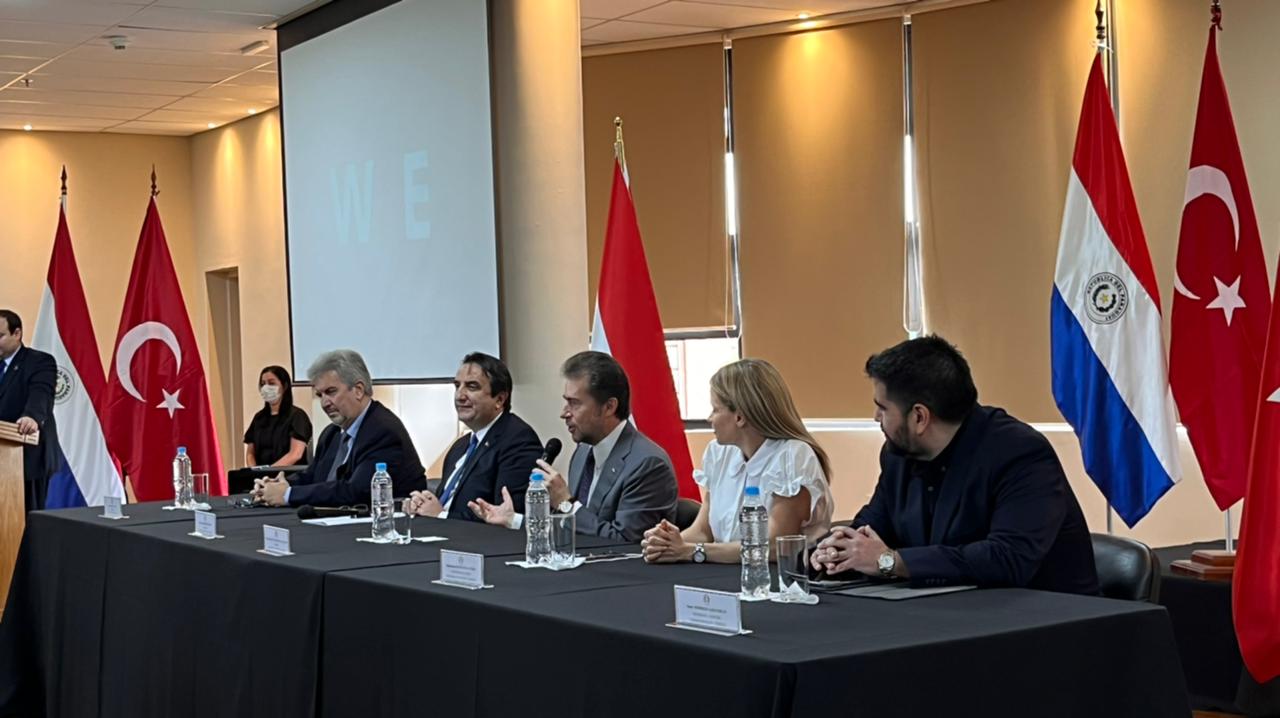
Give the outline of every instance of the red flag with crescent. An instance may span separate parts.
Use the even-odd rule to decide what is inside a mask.
[[[137,247],[109,373],[105,416],[108,443],[121,459],[139,501],[168,500],[173,499],[172,462],[179,446],[186,446],[195,473],[209,473],[211,493],[225,494],[225,479],[203,366],[166,240],[154,196],[148,206]]]
[[[1225,510],[1244,496],[1261,370],[1271,304],[1267,275],[1256,218],[1217,53],[1215,29],[1211,27],[1204,65],[1178,247],[1173,308],[1170,368],[1171,388],[1209,490],[1220,509]]]

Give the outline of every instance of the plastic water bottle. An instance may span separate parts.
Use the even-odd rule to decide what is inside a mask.
[[[192,465],[185,446],[179,446],[173,464],[174,506],[181,508],[190,508],[193,502],[193,482]]]
[[[551,558],[550,531],[550,501],[543,474],[535,472],[531,475],[525,499],[526,559],[527,564],[540,564],[549,562]]]
[[[743,504],[739,514],[741,549],[741,594],[744,599],[751,600],[767,599],[770,595],[771,581],[768,555],[769,517],[758,486],[749,486],[745,488]]]
[[[375,471],[370,484],[371,537],[375,542],[384,543],[394,542],[397,536],[394,525],[394,509],[392,480],[387,472],[385,463],[380,462],[375,465]]]

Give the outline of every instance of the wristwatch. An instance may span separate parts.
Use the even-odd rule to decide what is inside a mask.
[[[889,578],[894,577],[894,573],[896,566],[896,559],[895,554],[891,551],[887,551],[879,556],[877,560],[877,567],[882,577]]]
[[[564,500],[557,505],[557,511],[562,514],[567,514],[572,512],[573,506],[573,500]]]
[[[707,556],[704,543],[697,543],[694,545],[693,562],[696,563],[705,563]]]

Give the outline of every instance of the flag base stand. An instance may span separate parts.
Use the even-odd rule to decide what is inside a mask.
[[[1177,560],[1172,562],[1170,568],[1173,573],[1207,581],[1231,581],[1234,570],[1236,555],[1235,551],[1215,550],[1198,550],[1193,552],[1191,560]]]

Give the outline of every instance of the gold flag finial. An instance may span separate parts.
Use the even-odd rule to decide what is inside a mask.
[[[625,169],[625,153],[623,135],[623,120],[619,117],[615,116],[614,120],[615,134],[615,144],[614,142],[615,157]]]
[[[1220,0],[1213,0],[1211,8],[1211,23],[1217,30],[1221,31],[1222,27],[1221,21],[1222,15]]]
[[[1098,49],[1101,50],[1105,48],[1106,40],[1106,25],[1104,21],[1104,12],[1101,0],[1097,0],[1095,12],[1097,20],[1096,30],[1097,34],[1096,36]]]
[[[159,192],[157,188],[157,177],[155,169],[155,165],[153,164],[151,175],[151,197],[157,197]]]
[[[61,195],[64,199],[67,195],[67,172],[64,164],[61,171]]]

